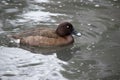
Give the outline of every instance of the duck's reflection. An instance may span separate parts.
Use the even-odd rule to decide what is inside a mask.
[[[73,51],[72,47],[74,46],[71,45],[63,47],[33,47],[29,46],[19,45],[19,47],[32,52],[33,53],[38,54],[49,55],[53,55],[51,54],[56,53],[58,59],[65,61],[66,61],[70,60],[73,56],[72,52],[73,54]]]

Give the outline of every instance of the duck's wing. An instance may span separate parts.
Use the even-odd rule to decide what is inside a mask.
[[[59,36],[54,32],[56,31],[50,28],[34,28],[36,29],[32,28],[32,29],[26,30],[14,35],[11,36],[14,38],[19,39],[24,37],[35,36],[41,36],[51,38],[57,38]]]

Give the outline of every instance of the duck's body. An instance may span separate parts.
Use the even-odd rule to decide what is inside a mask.
[[[60,24],[56,30],[55,29],[47,28],[42,28],[30,29],[22,32],[18,34],[11,36],[16,39],[20,39],[20,43],[23,44],[33,46],[59,46],[66,45],[70,44],[74,42],[74,40],[71,34],[74,30],[71,24],[67,22],[63,22],[65,23]]]

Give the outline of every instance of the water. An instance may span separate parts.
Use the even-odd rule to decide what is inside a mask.
[[[120,57],[119,59],[120,53],[120,1],[118,0],[62,0],[60,1],[56,0],[1,0],[0,3],[0,80],[56,80],[120,80]],[[75,37],[75,43],[71,45],[62,47],[50,47],[46,48],[40,47],[41,48],[25,46],[21,46],[10,41],[10,39],[6,35],[17,33],[25,29],[36,27],[46,27],[57,28],[58,23],[68,21],[72,23],[77,31],[82,33],[82,37]]]

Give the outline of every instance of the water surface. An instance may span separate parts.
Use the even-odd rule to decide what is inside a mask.
[[[1,0],[0,3],[0,59],[0,79],[3,80],[59,80],[120,80],[120,57],[119,59],[120,53],[120,1],[118,0],[62,0],[60,1],[56,0]],[[50,27],[56,29],[58,24],[65,21],[68,21],[72,23],[77,31],[82,33],[82,37],[75,37],[74,35],[75,40],[74,44],[68,46],[60,47],[47,47],[49,48],[37,47],[21,46],[11,41],[11,39],[6,35],[14,34],[26,29],[38,27]]]

